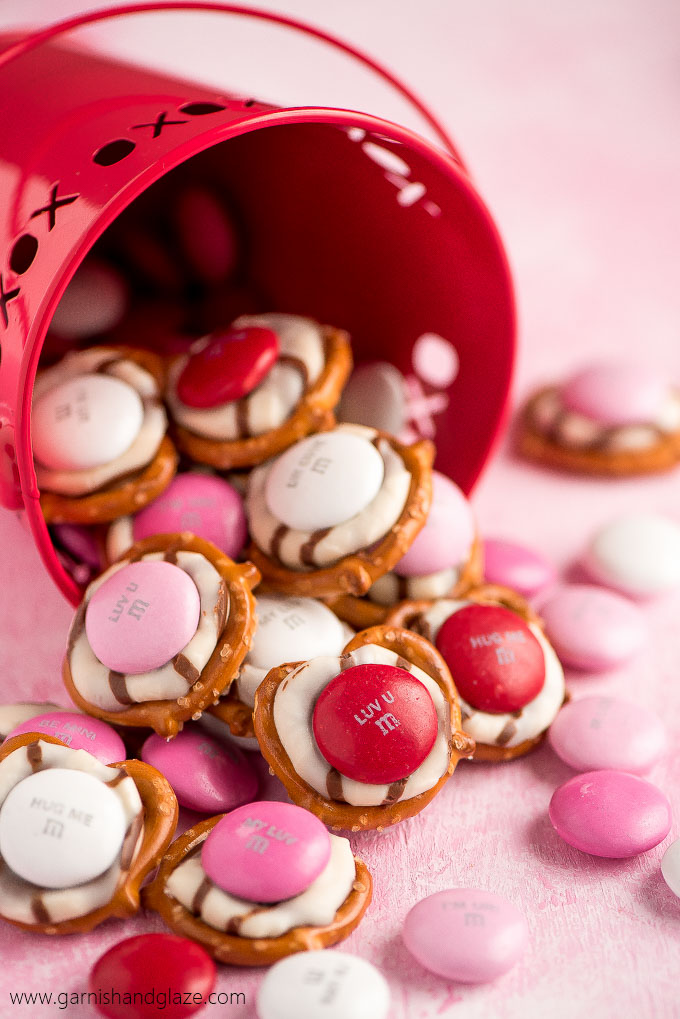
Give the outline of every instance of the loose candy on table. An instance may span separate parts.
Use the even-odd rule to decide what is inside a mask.
[[[48,389],[35,401],[32,412],[32,433],[33,449],[36,460],[46,468],[56,471],[73,471],[90,469],[109,463],[127,451],[139,433],[142,426],[144,411],[140,396],[133,387],[113,376],[89,373],[81,375],[58,384]]]
[[[126,821],[121,802],[114,792],[94,776],[74,769],[49,768],[28,776],[11,788],[0,809],[0,855],[12,871],[27,881],[44,888],[60,889],[83,884],[103,874],[118,857],[126,830]]]
[[[560,390],[562,402],[567,409],[605,425],[614,426],[644,423],[655,420],[668,393],[668,382],[651,367],[642,362],[636,364],[624,361],[604,361],[587,366],[570,377]]]
[[[360,436],[341,431],[310,436],[291,447],[274,462],[266,480],[265,497],[268,510],[282,523],[295,530],[310,531],[334,527],[353,517],[366,508],[376,496],[383,482],[385,468],[383,458],[373,444]]]
[[[432,471],[433,494],[431,507],[424,526],[406,553],[395,567],[394,572],[403,577],[427,575],[466,562],[469,557],[475,534],[475,521],[469,502],[455,483],[438,471]]]
[[[620,595],[607,589],[585,584],[563,585],[541,603],[540,611],[547,635],[564,665],[583,670],[596,671],[611,669],[628,661],[643,647],[647,634],[647,626],[639,607]]]
[[[258,778],[252,766],[237,748],[210,738],[203,732],[185,727],[173,740],[167,741],[155,734],[148,737],[141,749],[142,760],[154,767],[166,777],[173,789],[181,806],[200,812],[213,814],[231,810],[254,799],[258,790]]]
[[[434,745],[438,729],[437,713],[432,698],[423,683],[402,669],[386,664],[363,664],[344,670],[327,684],[316,701],[313,714],[314,737],[323,756],[341,774],[359,782],[380,784],[396,782],[415,772],[425,759]]]
[[[85,623],[87,638],[97,658],[111,670],[125,674],[138,674],[152,670],[168,662],[185,647],[196,631],[200,615],[200,597],[195,584],[186,572],[170,563],[162,561],[129,563],[111,575],[92,595],[86,610]]]
[[[258,991],[257,1010],[258,1019],[321,1019],[386,1019],[390,1006],[390,993],[388,984],[381,972],[362,958],[335,950],[301,952],[279,961],[268,971]]]
[[[247,326],[239,329],[231,328],[212,333],[188,359],[177,381],[177,394],[182,403],[190,407],[205,409],[214,407],[237,400],[253,391],[264,379],[275,363],[279,354],[279,337],[273,330],[260,326]]]
[[[513,612],[501,606],[470,604],[455,612],[445,620],[437,635],[436,645],[446,661],[461,697],[475,709],[486,712],[505,713],[521,709],[539,694],[545,682],[545,657],[540,644],[523,619]]]
[[[278,902],[295,896],[306,890],[325,868],[331,856],[330,836],[322,822],[309,812],[292,804],[272,801],[258,801],[238,808],[225,816],[216,824],[203,844],[200,862],[207,875],[223,890],[241,899],[265,903]]]
[[[90,973],[89,990],[96,995],[96,1010],[108,1019],[156,1019],[160,1014],[176,1019],[184,1019],[203,1008],[215,985],[216,971],[215,963],[201,945],[173,934],[149,933],[128,938],[116,944],[97,960]],[[117,992],[118,998],[111,994],[112,989]]]
[[[667,747],[667,735],[663,724],[657,716],[640,704],[613,697],[592,696],[573,700],[564,705],[549,730],[548,739],[553,749],[564,762],[579,771],[613,769],[638,774],[648,772],[664,753]]]
[[[177,475],[163,493],[133,518],[133,536],[135,541],[158,534],[178,533],[188,531],[211,542],[232,559],[237,557],[244,547],[247,536],[247,524],[241,495],[227,480],[216,476],[194,472],[188,472]]]
[[[680,586],[680,527],[676,522],[661,515],[649,512],[627,514],[603,526],[593,537],[586,551],[583,561],[584,568],[598,582],[635,598],[645,598],[657,596]]]
[[[666,883],[673,893],[680,898],[680,839],[677,839],[669,845],[665,852],[661,862],[661,873]]]
[[[465,983],[483,983],[496,979],[517,963],[528,945],[528,930],[525,918],[514,905],[500,896],[485,890],[466,888],[453,888],[433,894],[417,903],[406,916],[402,935],[407,948],[422,966],[441,977]]]
[[[527,598],[532,598],[552,585],[557,577],[557,570],[547,559],[534,550],[519,543],[503,539],[489,538],[484,540],[483,547],[484,575],[487,583],[509,587]]]
[[[656,786],[644,779],[619,770],[598,770],[575,776],[556,790],[551,799],[549,809],[550,820],[562,839],[575,848],[592,855],[610,858],[625,858],[635,856],[654,848],[668,835],[671,822],[671,806],[665,794]]]
[[[112,727],[100,720],[83,714],[63,711],[51,711],[40,713],[16,726],[6,738],[34,732],[54,736],[74,750],[86,750],[104,764],[110,764],[123,761],[126,756],[125,747],[122,740]]]
[[[92,258],[82,263],[61,298],[50,323],[50,330],[64,338],[80,339],[104,333],[116,326],[125,314],[128,304],[128,290],[122,276],[108,263]]]

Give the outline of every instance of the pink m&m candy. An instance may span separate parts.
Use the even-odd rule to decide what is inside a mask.
[[[639,704],[613,697],[591,696],[572,701],[563,706],[549,730],[548,739],[553,749],[564,762],[580,771],[614,769],[639,774],[648,772],[666,750],[666,734],[663,724],[657,716]]]
[[[394,568],[399,576],[423,576],[467,562],[475,535],[475,523],[470,505],[458,486],[446,476],[434,470],[432,475],[433,491],[432,505],[424,527],[406,553]]]
[[[670,831],[671,807],[667,798],[659,788],[644,779],[619,770],[601,770],[588,772],[574,777],[557,789],[551,799],[549,809],[550,820],[560,837],[574,847],[589,854],[609,858],[627,858],[648,851],[660,843]]]
[[[84,749],[103,763],[108,764],[125,760],[126,753],[123,741],[113,728],[102,721],[82,714],[67,712],[53,711],[39,714],[15,727],[8,735],[7,739],[23,734],[36,732],[54,736],[74,750]]]
[[[571,377],[561,389],[561,399],[568,409],[605,425],[617,426],[655,420],[668,392],[668,386],[662,377],[643,363],[635,364],[615,361],[598,363],[588,366]]]
[[[258,781],[255,772],[242,753],[235,747],[212,739],[201,731],[185,728],[170,742],[153,733],[143,744],[141,754],[142,760],[156,768],[168,779],[181,806],[204,813],[218,813],[230,810],[252,800],[257,795]]]
[[[487,583],[505,586],[517,591],[525,597],[530,598],[554,583],[557,575],[554,566],[537,552],[521,544],[507,540],[490,538],[485,540],[483,545],[484,575]]]
[[[211,334],[207,343],[190,356],[177,380],[177,393],[180,400],[189,407],[208,408],[239,399],[253,390],[261,383],[276,361],[279,351],[279,337],[273,330],[260,326],[249,326],[239,329],[232,328]]]
[[[470,604],[455,612],[444,622],[436,638],[436,645],[447,662],[460,696],[469,704],[480,711],[502,713],[521,709],[539,694],[545,682],[545,658],[539,642],[524,621],[516,614],[501,606]]]
[[[331,846],[329,834],[320,820],[304,809],[288,803],[259,801],[241,807],[228,814],[217,823],[205,841],[201,855],[201,863],[208,877],[228,893],[246,900],[265,903],[282,901],[297,895],[306,890],[325,868],[330,858]]]
[[[188,531],[213,543],[230,557],[234,558],[242,551],[247,535],[246,517],[241,496],[227,481],[216,476],[187,472],[176,476],[165,491],[155,500],[136,515],[133,522],[133,535],[135,541],[157,534],[164,534]]]
[[[314,736],[321,752],[328,762],[343,775],[360,782],[380,784],[395,782],[413,773],[429,754],[437,735],[437,713],[432,699],[424,684],[403,669],[383,664],[363,664],[347,669],[334,678],[323,690],[317,700],[313,715]]]
[[[411,909],[404,923],[403,938],[407,948],[423,967],[440,976],[464,983],[481,983],[493,980],[514,966],[526,948],[528,941],[528,931],[525,918],[515,906],[496,894],[482,890],[466,888],[455,888],[435,893],[422,900]]]
[[[178,567],[165,561],[144,561],[129,564],[114,572],[93,594],[86,609],[85,626],[88,640],[97,658],[111,670],[125,674],[138,674],[152,670],[168,662],[185,647],[196,631],[200,614],[200,596],[192,578]]]
[[[610,669],[627,661],[643,646],[647,631],[643,617],[637,606],[616,593],[590,585],[580,584],[560,587],[542,603],[540,610],[548,636],[563,664],[579,669],[595,671]]]
[[[101,570],[101,554],[99,545],[91,529],[84,526],[72,524],[57,524],[52,526],[51,532],[56,542],[69,553],[79,560],[96,570]]]
[[[216,974],[215,963],[201,945],[182,937],[164,933],[147,933],[128,938],[116,944],[97,960],[90,973],[89,988],[96,997],[98,1012],[109,1019],[156,1019],[160,1014],[170,1019],[183,1019],[203,1008],[215,984]],[[168,998],[168,991],[174,996]]]

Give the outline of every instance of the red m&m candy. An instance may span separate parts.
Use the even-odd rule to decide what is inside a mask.
[[[334,678],[320,694],[313,713],[313,732],[320,750],[326,760],[343,775],[357,781],[373,784],[393,783],[412,774],[429,754],[437,736],[437,714],[432,698],[423,683],[403,669],[383,664],[364,664],[347,669]]]
[[[191,407],[208,408],[239,399],[253,390],[261,383],[276,361],[279,351],[279,338],[273,330],[263,327],[252,326],[239,329],[231,329],[214,333],[206,344],[190,356],[177,381],[177,395],[184,404]]]
[[[486,712],[501,713],[519,710],[536,697],[542,689],[545,678],[545,658],[539,642],[523,620],[513,612],[500,606],[471,604],[455,612],[444,622],[436,638],[436,645],[448,664],[461,697],[474,708]]]
[[[97,1012],[109,1019],[146,1019],[160,1015],[173,1019],[183,1019],[203,1008],[215,984],[216,974],[215,964],[202,946],[182,937],[161,933],[151,933],[131,937],[113,946],[95,964],[90,975],[89,987],[96,999]]]

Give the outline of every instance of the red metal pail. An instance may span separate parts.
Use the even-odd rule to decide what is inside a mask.
[[[47,568],[67,597],[77,603],[80,591],[58,563],[42,516],[31,451],[31,401],[35,375],[50,320],[67,284],[91,247],[132,203],[144,196],[140,212],[172,202],[174,186],[200,172],[225,187],[247,234],[248,273],[276,310],[306,313],[349,330],[357,360],[391,360],[412,383],[420,410],[414,416],[414,431],[430,435],[438,445],[437,466],[468,492],[483,466],[503,420],[513,360],[514,322],[512,287],[504,253],[495,226],[461,162],[435,118],[395,78],[372,61],[321,32],[279,16],[216,3],[143,4],[86,15],[13,42],[0,54],[0,89],[3,97],[0,140],[0,500],[5,507],[24,511]],[[213,11],[275,23],[322,40],[363,61],[409,99],[450,151],[442,150],[406,128],[365,113],[309,106],[280,108],[109,59],[63,41],[83,24],[169,9]]]

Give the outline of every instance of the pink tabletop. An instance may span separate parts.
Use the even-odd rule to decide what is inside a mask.
[[[391,0],[321,6],[314,0],[277,0],[280,11],[317,22],[376,55],[410,81],[451,130],[504,236],[517,284],[521,344],[513,403],[517,407],[535,385],[564,377],[595,358],[648,355],[668,376],[680,380],[680,296],[677,288],[680,154],[680,87],[676,70],[680,9],[672,0],[568,5],[496,0],[461,4],[428,0],[413,12]],[[659,868],[664,849],[680,832],[680,755],[662,761],[646,776],[668,794],[677,816],[667,840],[633,860],[595,859],[570,847],[554,832],[546,811],[553,791],[574,774],[546,746],[527,758],[502,766],[462,763],[444,790],[421,815],[380,835],[365,832],[350,839],[375,876],[375,897],[361,926],[340,948],[374,962],[388,978],[394,996],[389,1019],[545,1019],[573,1019],[574,1015],[662,1017],[676,1015],[680,903],[663,881]],[[563,476],[517,461],[506,438],[472,497],[482,533],[529,543],[565,570],[596,527],[623,511],[654,510],[680,520],[680,474],[617,483]],[[419,899],[448,887],[485,888],[514,902],[528,918],[530,947],[514,969],[491,985],[468,987],[428,974],[407,952],[399,934],[406,914]],[[0,513],[0,644],[3,654],[1,701],[50,699],[68,705],[58,672],[71,611],[43,572],[30,539],[12,513]],[[0,924],[0,1016],[54,1017],[56,1005],[10,1004],[10,992],[86,992],[89,967],[108,947],[130,935],[165,929],[158,918],[141,916],[131,922],[110,921],[92,934],[53,939]],[[680,738],[680,693],[677,682],[679,593],[643,607],[653,638],[647,655],[604,676],[568,672],[567,681],[576,695],[604,693],[643,701],[666,720],[671,746]],[[29,21],[44,21],[86,6],[81,0],[4,0],[0,29]],[[277,98],[276,51],[251,65],[230,57],[229,74],[245,93]],[[231,1003],[229,1016],[255,1019],[255,996],[264,972],[218,967],[218,989],[245,993],[245,1004]],[[184,64],[170,65],[189,76],[192,59],[224,81],[224,36],[202,45],[183,34]],[[368,78],[346,76],[345,103],[400,119],[404,108],[388,101],[371,105]],[[304,98],[309,64],[290,60],[285,67],[292,88]],[[132,27],[110,33],[119,46],[141,46]],[[88,1004],[70,1004],[69,1019],[94,1016]],[[330,81],[322,53],[317,56],[317,82]],[[285,798],[275,780],[269,780],[268,797]]]

